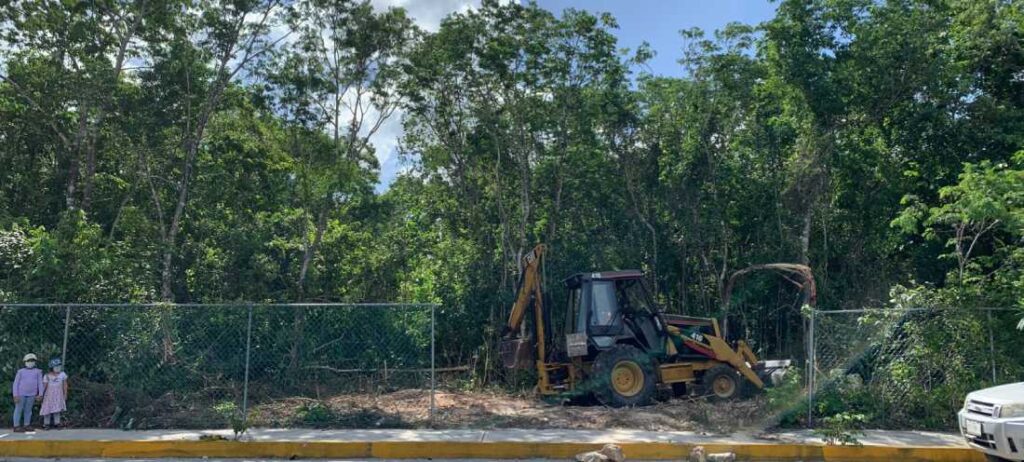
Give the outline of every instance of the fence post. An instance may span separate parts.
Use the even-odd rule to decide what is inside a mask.
[[[436,304],[431,304],[431,334],[430,369],[430,385],[431,389],[430,394],[430,399],[429,420],[431,425],[434,425],[435,405],[435,392],[436,388],[435,369],[435,345],[436,341],[435,328],[436,323],[435,318]]]
[[[248,414],[247,410],[248,404],[249,379],[250,367],[251,345],[251,340],[253,316],[254,307],[252,303],[248,303],[248,313],[247,332],[245,356],[245,365],[243,391],[242,415],[243,422],[247,423],[248,419]]]
[[[813,429],[813,415],[816,374],[815,355],[816,357],[815,332],[815,314],[816,310],[812,308],[810,312],[809,326],[808,355],[808,427]]]
[[[66,309],[64,327],[63,341],[62,348],[61,359],[66,365],[67,357],[66,359],[69,333],[69,327],[71,311],[71,305],[66,305]]]

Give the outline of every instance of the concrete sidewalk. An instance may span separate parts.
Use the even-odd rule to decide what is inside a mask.
[[[0,432],[0,456],[57,458],[120,457],[151,457],[308,458],[420,458],[447,459],[470,458],[517,459],[540,458],[565,459],[608,443],[620,444],[629,459],[685,459],[692,447],[703,446],[710,452],[735,452],[740,460],[903,460],[938,461],[985,460],[968,447],[957,434],[923,432],[867,431],[859,440],[863,446],[826,446],[809,431],[780,432],[763,435],[740,433],[732,435],[709,435],[690,432],[657,432],[621,429],[605,430],[298,430],[253,429],[239,442],[209,438],[214,437],[232,438],[231,431],[131,431],[82,429],[28,433]]]

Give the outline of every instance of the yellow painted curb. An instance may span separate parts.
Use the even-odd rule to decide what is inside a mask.
[[[415,458],[442,459],[479,458],[494,459],[518,459],[533,458],[568,459],[579,453],[598,449],[603,445],[588,443],[513,442],[380,441],[376,442],[310,441],[244,442],[222,441],[146,441],[0,440],[0,456],[35,458],[82,458],[87,457],[110,458],[271,458],[275,459],[360,458],[381,458],[392,459]],[[983,462],[985,457],[969,448],[947,447],[822,446],[810,444],[703,444],[708,453],[735,452],[738,460],[799,460],[858,461]],[[696,444],[683,444],[656,442],[620,443],[626,458],[656,460],[685,459]]]

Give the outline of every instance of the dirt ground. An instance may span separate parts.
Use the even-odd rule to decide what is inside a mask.
[[[667,430],[684,430],[723,433],[744,429],[762,429],[767,421],[764,400],[759,398],[727,403],[710,403],[702,399],[670,399],[647,407],[614,409],[598,405],[582,406],[569,406],[546,403],[536,397],[482,392],[438,391],[435,397],[436,411],[433,428],[531,428],[592,429],[624,428],[656,431]],[[291,398],[254,406],[252,418],[253,427],[369,428],[417,428],[430,426],[428,413],[430,398],[429,390],[403,390],[379,395],[342,395],[316,400],[305,398]]]

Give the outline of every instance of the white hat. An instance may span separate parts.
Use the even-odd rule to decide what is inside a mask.
[[[27,354],[26,354],[23,359],[23,362],[26,362],[31,360],[33,361],[37,360],[37,358],[35,354],[31,353]]]

